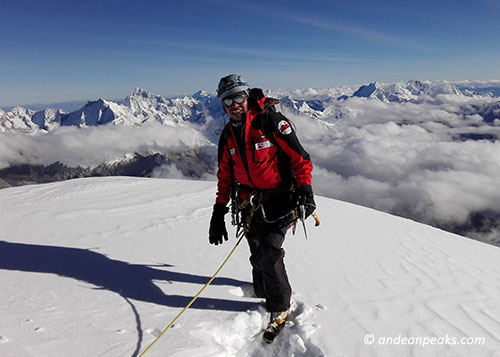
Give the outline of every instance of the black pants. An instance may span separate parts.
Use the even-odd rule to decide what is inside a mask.
[[[256,211],[251,221],[250,229],[246,236],[251,252],[250,260],[252,267],[252,273],[254,289],[257,296],[266,298],[266,304],[268,311],[273,312],[285,311],[290,307],[291,289],[285,267],[284,260],[285,253],[282,247],[287,229],[275,224],[269,224],[264,221],[260,211]]]

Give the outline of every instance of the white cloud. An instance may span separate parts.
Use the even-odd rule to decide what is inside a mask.
[[[193,148],[214,145],[207,141],[202,134],[190,128],[182,127],[165,126],[158,124],[153,124],[136,128],[116,125],[83,128],[63,127],[45,134],[28,135],[14,132],[3,133],[0,142],[0,168],[4,168],[14,164],[31,164],[48,165],[58,161],[69,166],[93,167],[102,163],[125,158],[127,154],[136,152],[141,153],[166,153],[174,151],[180,152]]]
[[[500,136],[499,128],[485,124],[478,114],[464,115],[461,107],[464,103],[464,98],[449,100],[441,95],[440,104],[386,103],[375,100],[351,99],[341,104],[349,107],[349,116],[332,121],[333,125],[324,127],[320,122],[298,115],[289,114],[299,128],[299,134],[315,165],[313,186],[318,194],[360,204],[436,225],[466,224],[473,212],[500,211],[500,142],[487,140],[460,140],[459,134],[482,133]]]

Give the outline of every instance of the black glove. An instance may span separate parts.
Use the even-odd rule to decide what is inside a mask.
[[[305,209],[305,218],[309,217],[313,213],[316,208],[316,206],[312,189],[311,185],[304,185],[299,187],[295,191],[295,201],[297,205],[304,205]]]
[[[228,234],[225,225],[224,217],[229,209],[225,205],[220,203],[216,203],[213,207],[213,211],[210,223],[209,234],[209,240],[210,244],[214,244],[216,245],[224,243],[222,239],[223,237],[227,242],[228,238]]]

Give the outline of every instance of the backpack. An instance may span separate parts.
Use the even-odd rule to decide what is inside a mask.
[[[292,126],[294,131],[296,131],[291,121],[285,117],[282,111],[281,101],[279,99],[268,97],[264,100],[264,109],[260,108],[256,103],[264,97],[263,89],[253,88],[250,92],[249,98],[251,107],[252,106],[260,111],[260,119],[259,124],[261,130],[269,141],[277,148],[279,160],[279,170],[285,185],[295,185],[295,180],[294,173],[291,165],[290,158],[279,144],[273,134],[277,132],[277,129],[273,123],[273,119],[269,118],[270,115],[277,115],[282,116],[283,121],[285,118]]]
[[[266,97],[264,101],[264,108],[261,112],[260,119],[260,128],[264,134],[269,140],[278,150],[281,155],[285,155],[287,157],[285,152],[278,143],[273,135],[276,131],[276,129],[273,125],[272,121],[269,117],[269,113],[276,113],[280,115],[289,122],[295,132],[295,126],[291,120],[286,117],[283,113],[281,101],[279,99],[270,97]],[[256,105],[256,102],[264,96],[262,89],[254,88],[250,90],[250,105],[252,105],[259,110],[262,109]]]

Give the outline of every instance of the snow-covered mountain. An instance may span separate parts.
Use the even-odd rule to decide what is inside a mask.
[[[158,95],[154,95],[149,92],[142,89],[136,88],[130,95],[125,98],[122,105],[130,109],[129,115],[139,120],[134,125],[150,122],[154,120],[166,125],[183,125],[187,121],[197,121],[202,117],[203,111],[202,102],[194,97],[187,97],[172,99],[167,99]],[[123,120],[123,124],[131,125],[130,124]]]
[[[454,85],[449,83],[433,83],[429,81],[421,81],[413,80],[406,83],[383,84],[376,82],[362,86],[351,96],[354,97],[377,99],[386,102],[406,102],[417,101],[421,97],[433,97],[442,94],[461,96],[461,95],[470,96],[475,95],[469,92],[463,93]]]
[[[293,289],[292,319],[272,345],[264,344],[259,333],[268,318],[261,299],[251,298],[249,252],[244,240],[216,279],[149,352],[146,356],[295,356],[299,357],[338,356],[414,356],[418,357],[495,356],[500,348],[499,288],[500,249],[404,219],[336,200],[317,197],[320,226],[307,221],[309,240],[299,229],[294,237],[289,232],[285,242],[286,263]],[[187,304],[214,272],[236,242],[234,238],[220,246],[208,245],[207,231],[215,192],[215,182],[115,177],[81,179],[49,184],[5,189],[0,191],[0,282],[0,356],[138,356]],[[228,223],[229,233],[234,237],[234,231]]]
[[[112,124],[133,127],[152,124],[157,122],[163,125],[178,126],[185,126],[189,123],[204,124],[210,114],[223,115],[220,104],[217,99],[202,92],[197,93],[191,97],[168,99],[158,95],[154,95],[143,89],[137,88],[120,103],[106,100],[101,98],[95,101],[91,101],[78,110],[68,113],[48,109],[43,111],[35,111],[17,107],[8,112],[0,111],[0,131],[14,131],[35,133],[41,131],[45,132],[55,129],[59,126],[88,127]]]
[[[123,123],[128,122],[128,117],[124,110],[122,110],[121,106],[115,103],[109,102],[103,99],[99,99],[99,100],[87,103],[85,106],[78,110],[71,113],[62,115],[60,120],[61,126],[72,126],[81,127],[103,125],[111,123]],[[130,125],[134,125],[131,121]]]
[[[36,132],[42,130],[47,131],[59,127],[61,116],[65,114],[65,112],[61,110],[50,109],[46,109],[39,111],[35,111],[19,107],[14,107],[11,111],[7,112],[0,110],[0,132],[15,131],[26,133]]]
[[[189,97],[168,99],[151,93],[143,89],[137,88],[120,103],[101,99],[89,102],[78,110],[68,113],[61,110],[47,109],[40,112],[17,107],[8,112],[0,111],[0,132],[13,131],[28,132],[49,131],[61,126],[85,127],[112,124],[135,127],[158,122],[164,125],[179,126],[194,124],[200,125],[205,134],[209,135],[221,129],[221,125],[214,125],[212,118],[219,122],[223,115],[219,100],[212,94],[200,91]],[[489,99],[482,103],[480,113],[494,112],[493,118],[489,113],[488,120],[495,119],[500,101],[493,95],[496,87],[487,87],[488,91],[481,91],[481,88],[472,88],[471,82],[462,92],[455,84],[448,82],[413,81],[385,84],[376,82],[360,86],[356,91],[351,87],[317,90],[310,89],[286,91],[282,90],[270,91],[269,94],[277,96],[287,108],[299,114],[303,114],[313,118],[339,118],[339,110],[344,106],[340,101],[352,98],[363,98],[388,102],[403,103],[407,102],[422,103],[431,103],[441,96],[455,96],[465,102],[478,98]],[[464,115],[468,115],[470,109],[464,108]],[[202,126],[211,123],[208,128]]]

